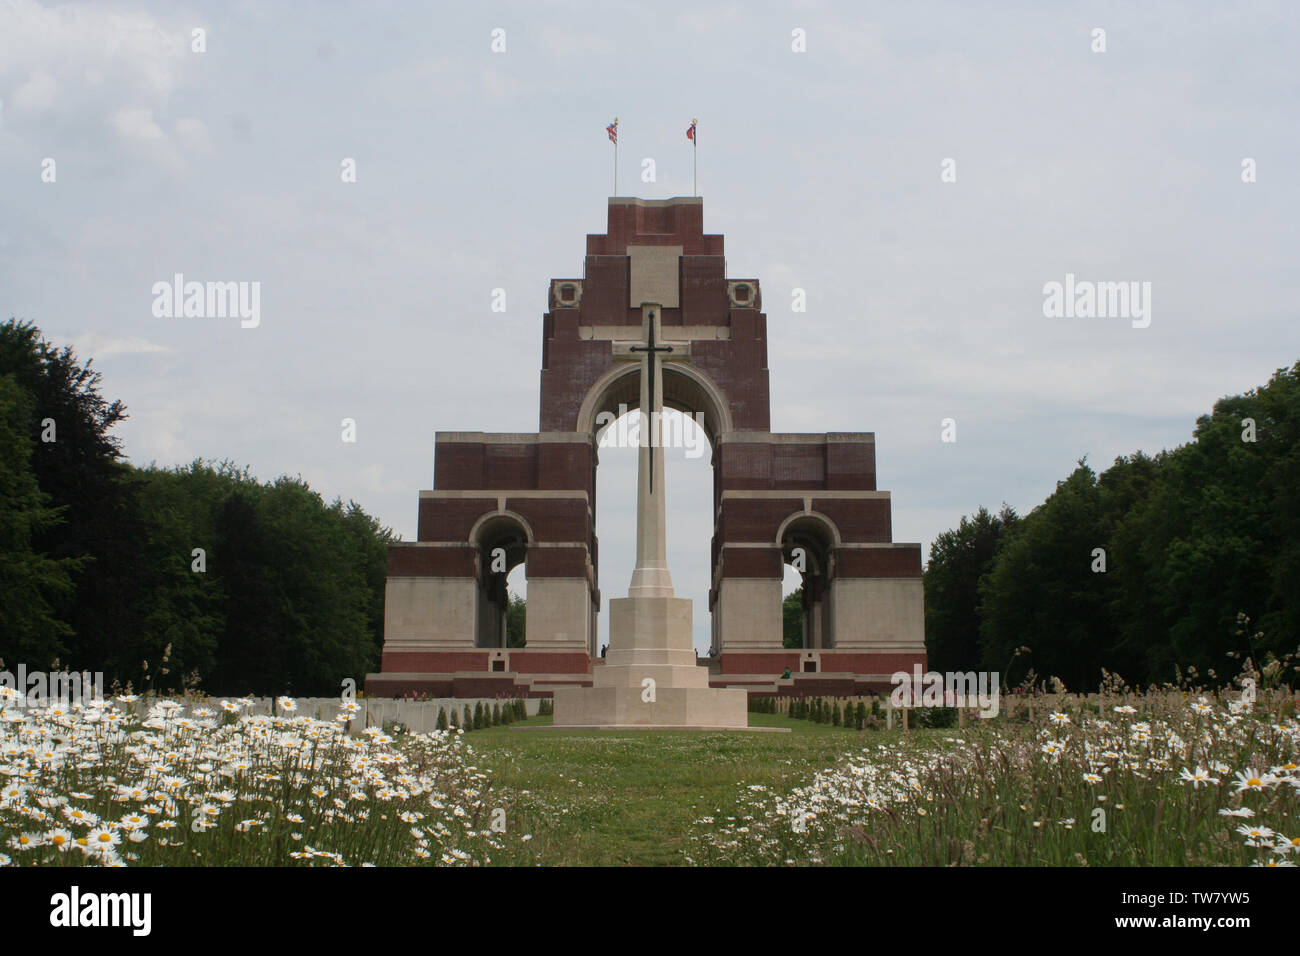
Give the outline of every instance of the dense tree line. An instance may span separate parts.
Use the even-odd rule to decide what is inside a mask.
[[[1258,666],[1296,651],[1300,630],[1300,362],[1290,369],[1279,369],[1265,386],[1217,401],[1211,414],[1198,419],[1192,441],[1173,450],[1121,457],[1098,476],[1083,460],[1046,501],[1022,518],[1005,506],[997,516],[984,509],[933,541],[925,574],[926,632],[931,665],[935,670],[984,669],[1002,672],[1004,684],[1023,679],[1031,668],[1041,677],[1057,676],[1072,690],[1096,689],[1103,668],[1138,684],[1176,680],[1194,667],[1203,682],[1221,682],[1235,675],[1247,656]]]
[[[50,346],[33,325],[12,320],[0,326],[0,655],[7,668],[101,670],[107,681],[168,691],[191,683],[213,694],[334,694],[347,677],[360,681],[377,667],[381,642],[387,544],[394,536],[354,503],[326,503],[298,477],[263,483],[229,463],[196,462],[176,468],[136,468],[127,463],[111,429],[126,417],[126,408],[99,395],[100,373],[80,364],[71,349]]]

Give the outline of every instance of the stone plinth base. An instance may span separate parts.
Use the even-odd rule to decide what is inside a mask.
[[[604,664],[594,669],[592,688],[556,688],[554,695],[554,726],[575,728],[649,728],[744,729],[748,727],[748,696],[746,690],[710,688],[708,668],[699,666],[693,646],[691,600],[672,597],[632,597],[610,600],[610,646]]]
[[[653,703],[644,701],[642,687],[557,688],[554,693],[554,727],[587,728],[748,729],[748,693],[743,689],[684,688],[656,687]]]

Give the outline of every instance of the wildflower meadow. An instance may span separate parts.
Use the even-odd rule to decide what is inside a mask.
[[[340,700],[338,719],[332,722],[294,715],[294,701],[282,697],[279,716],[248,714],[252,701],[226,700],[215,706],[159,699],[137,716],[132,695],[84,706],[23,709],[20,694],[0,687],[6,705],[0,713],[0,865],[387,865],[432,862],[450,865],[490,863],[499,841],[494,840],[483,799],[488,775],[474,766],[460,734],[445,731],[397,737],[374,727],[361,734],[348,734],[349,702]]]
[[[753,725],[786,728],[790,733],[513,733],[507,727],[413,733],[394,725],[353,728],[355,703],[341,699],[334,721],[298,715],[294,700],[280,698],[275,716],[253,712],[252,699],[203,701],[123,696],[82,705],[31,707],[13,690],[0,688],[0,866],[339,866],[605,864],[748,865],[1293,866],[1300,855],[1300,728],[1291,691],[1273,687],[1255,699],[1165,687],[1142,693],[1038,696],[1036,708],[1017,704],[992,721],[968,717],[961,728],[884,729],[876,722],[819,723],[789,716],[790,707],[750,715]],[[538,728],[551,722],[545,712],[520,723]]]
[[[968,732],[876,744],[855,751],[786,793],[753,784],[738,809],[721,818],[706,815],[694,821],[692,861],[711,864],[1014,865],[1294,866],[1300,847],[1300,726],[1289,698],[1275,697],[1273,708],[1237,700],[1222,705],[1207,697],[1165,693],[1140,696],[1135,704],[1113,704],[1104,711],[1078,702],[1067,710],[1048,710],[1028,724],[969,722]]]

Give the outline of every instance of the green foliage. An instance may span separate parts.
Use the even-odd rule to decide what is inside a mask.
[[[444,708],[440,707],[436,723],[436,730],[445,730],[449,729],[447,714]]]
[[[472,728],[476,730],[484,727],[484,709],[481,701],[477,701],[473,711],[472,724]]]
[[[526,599],[513,594],[509,594],[506,616],[507,634],[507,647],[514,648],[521,648],[526,646]]]
[[[382,635],[387,546],[394,536],[354,503],[326,503],[300,479],[283,478],[263,485],[228,462],[139,469],[124,464],[111,428],[126,417],[124,406],[99,396],[99,373],[42,340],[33,325],[11,321],[0,326],[0,480],[5,492],[0,508],[0,655],[45,667],[55,655],[70,669],[104,670],[106,679],[167,692],[192,682],[211,694],[337,694],[343,678],[359,679],[377,667]],[[38,441],[47,419],[53,420],[55,441]]]
[[[67,650],[61,665],[75,669],[110,671],[109,663],[138,639],[144,606],[142,543],[145,537],[135,512],[136,500],[128,469],[121,461],[120,442],[108,432],[127,416],[121,402],[107,402],[98,392],[100,377],[89,361],[82,367],[70,348],[57,349],[43,339],[36,326],[12,319],[0,326],[0,378],[8,378],[24,396],[21,400],[9,389],[10,428],[29,439],[30,469],[44,497],[27,523],[31,552],[53,559],[69,575],[72,587],[65,587],[56,573],[29,569],[16,580],[17,588],[32,587],[31,573],[46,580],[40,591],[47,610],[34,612],[46,620],[28,653],[39,653],[59,643]],[[24,509],[37,503],[28,489],[11,505]],[[47,421],[53,423],[53,441],[40,440]],[[62,519],[55,522],[42,510],[48,507]],[[29,662],[45,667],[48,659]]]
[[[1093,572],[1094,550],[1107,544],[1101,532],[1102,496],[1094,472],[1081,461],[1068,480],[1059,483],[1053,495],[1026,518],[1000,549],[996,561],[981,583],[983,655],[983,668],[1003,672],[1003,681],[1009,684],[1015,677],[1004,672],[1018,645],[1031,646],[1033,666],[1041,672],[1058,676],[1071,688],[1098,682],[1106,648],[1115,644],[1106,609],[1114,574]]]
[[[977,669],[980,665],[979,581],[991,565],[997,548],[1006,533],[1013,530],[1018,519],[1014,511],[1005,505],[996,516],[983,507],[970,519],[963,516],[957,529],[944,532],[932,542],[924,577],[926,642],[929,667],[939,671]]]
[[[799,587],[784,598],[782,603],[783,625],[783,646],[788,649],[800,649],[803,645],[803,588]]]
[[[941,729],[955,727],[958,721],[957,708],[949,707],[921,707],[910,710],[916,728]]]
[[[463,706],[463,716],[461,725],[464,730],[469,731],[477,728],[476,726],[472,712],[467,704]]]
[[[1006,508],[995,518],[984,509],[934,541],[925,575],[927,644],[934,670],[998,670],[1006,687],[1024,678],[1031,669],[1042,678],[1055,675],[1074,691],[1097,689],[1103,668],[1143,685],[1176,680],[1192,666],[1212,684],[1223,683],[1229,655],[1249,656],[1258,664],[1293,650],[1300,624],[1300,488],[1300,364],[1277,371],[1266,386],[1218,401],[1211,414],[1199,418],[1192,441],[1170,451],[1121,457],[1098,476],[1083,460],[1043,504],[1019,519]],[[1257,622],[1252,628],[1237,627],[1239,613]],[[1247,440],[1245,418],[1255,422],[1255,441]],[[1099,570],[1099,548],[1104,551],[1105,571]]]
[[[1115,562],[1131,569],[1131,579],[1118,580],[1114,605],[1124,646],[1143,655],[1147,677],[1172,678],[1175,665],[1223,669],[1228,652],[1252,656],[1258,665],[1268,651],[1280,656],[1293,649],[1300,626],[1300,509],[1295,490],[1300,486],[1300,365],[1279,370],[1265,387],[1218,401],[1211,415],[1199,418],[1193,441],[1161,458],[1159,480],[1145,501],[1116,529]],[[1236,632],[1239,611],[1256,621],[1261,637]],[[1242,420],[1250,417],[1256,424],[1255,442],[1244,441]],[[1151,632],[1164,636],[1162,641],[1149,640]]]
[[[502,722],[502,712],[499,702],[492,705],[489,726],[499,726]]]
[[[855,727],[860,730],[865,726],[868,712],[864,702],[860,701],[856,704]]]
[[[460,729],[462,725],[456,708],[452,708],[450,714],[449,725],[449,729],[454,730]]]
[[[60,520],[60,511],[48,506],[49,496],[42,492],[31,466],[33,442],[19,425],[33,421],[30,399],[9,374],[0,378],[0,634],[4,635],[3,654],[11,657],[11,666],[23,661],[47,665],[65,653],[64,639],[72,634],[70,627],[56,616],[52,603],[72,592],[71,574],[81,563],[72,558],[54,559],[36,550],[35,542],[41,532]]]

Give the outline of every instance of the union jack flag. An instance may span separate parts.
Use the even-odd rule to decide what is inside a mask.
[[[616,118],[611,124],[606,127],[609,138],[611,142],[617,144],[617,135],[618,119]]]

